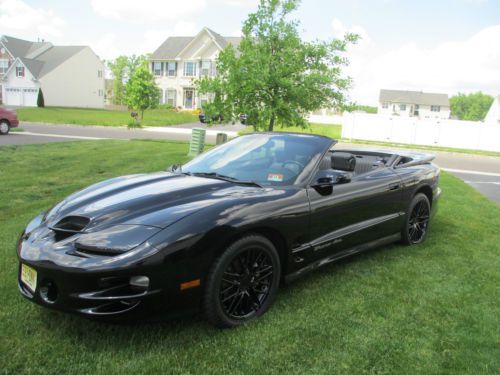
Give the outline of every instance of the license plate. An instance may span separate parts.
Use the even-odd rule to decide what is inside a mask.
[[[21,281],[33,292],[35,292],[37,283],[37,271],[34,269],[22,263],[21,268]]]

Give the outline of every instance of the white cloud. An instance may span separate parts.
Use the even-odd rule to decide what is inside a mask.
[[[381,88],[417,90],[454,94],[458,92],[483,91],[497,96],[500,91],[500,25],[484,28],[474,35],[464,40],[443,43],[433,48],[424,48],[414,43],[407,43],[389,51],[384,52],[378,49],[376,43],[368,38],[366,43],[350,48],[348,56],[351,62],[346,72],[354,79],[354,86],[350,93],[352,99],[359,103],[366,104],[376,104],[378,100],[378,93]]]
[[[169,0],[143,0],[139,1],[135,0],[91,0],[92,7],[97,14],[104,17],[122,20],[133,23],[145,24],[156,23],[175,20],[200,11],[204,9],[206,5],[206,0],[191,0],[187,1]]]
[[[0,22],[2,34],[11,35],[32,40],[35,36],[47,39],[59,38],[64,35],[63,31],[64,21],[59,17],[50,9],[36,8],[32,7],[22,0],[0,0]]]
[[[78,44],[90,45],[95,52],[102,58],[108,60],[114,59],[120,55],[144,54],[154,52],[167,37],[172,36],[194,36],[201,30],[193,22],[178,21],[172,28],[160,29],[150,29],[143,32],[144,33],[137,32],[134,40],[119,37],[116,33],[107,33],[95,40],[83,39]]]

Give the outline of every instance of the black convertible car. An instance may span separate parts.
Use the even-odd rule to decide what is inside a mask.
[[[202,309],[210,323],[225,327],[237,326],[263,314],[271,306],[280,285],[322,265],[385,244],[400,241],[407,245],[415,245],[424,241],[441,192],[438,186],[440,170],[431,161],[433,157],[424,154],[354,150],[334,151],[335,140],[321,136],[287,133],[260,133],[242,136],[210,150],[184,165],[175,167],[171,171],[120,177],[98,183],[70,196],[29,223],[19,241],[17,250],[19,259],[18,287],[24,297],[43,306],[93,317],[130,319],[144,313],[153,314]]]

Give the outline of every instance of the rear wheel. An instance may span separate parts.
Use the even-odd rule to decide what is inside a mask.
[[[8,122],[4,120],[3,120],[1,121],[0,122],[0,134],[4,135],[8,134],[10,130],[10,126]]]
[[[259,235],[249,235],[238,240],[228,247],[225,251],[215,262],[208,277],[204,300],[204,311],[209,322],[220,327],[233,327],[241,325],[265,313],[275,299],[279,283],[281,271],[279,256],[273,244],[267,239]]]
[[[402,232],[402,242],[407,245],[416,245],[425,241],[427,234],[429,225],[430,213],[430,205],[429,200],[425,194],[419,192],[413,199],[410,204],[406,217],[405,223]]]

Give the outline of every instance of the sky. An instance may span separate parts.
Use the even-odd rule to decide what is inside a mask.
[[[482,91],[494,95],[500,95],[500,0],[304,0],[293,17],[299,20],[302,37],[307,40],[328,40],[341,37],[348,31],[358,33],[362,38],[358,44],[349,48],[348,55],[351,65],[344,71],[354,80],[349,95],[350,99],[360,104],[377,105],[379,89],[401,89],[449,93]],[[44,39],[58,45],[90,45],[101,58],[108,60],[123,54],[139,54],[153,52],[169,35],[194,35],[206,26],[223,35],[240,36],[241,25],[248,13],[256,9],[258,0],[16,0],[0,0],[0,34],[32,40]]]

